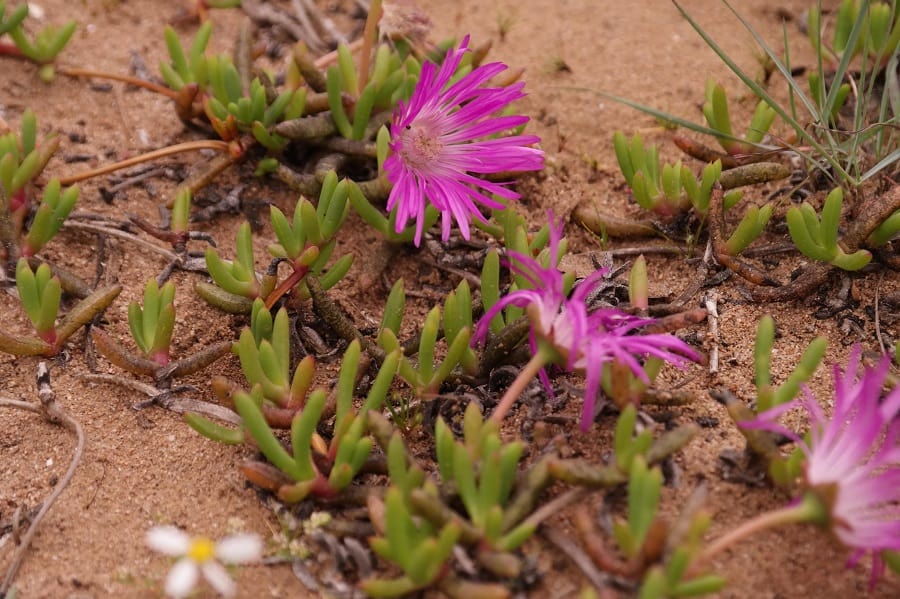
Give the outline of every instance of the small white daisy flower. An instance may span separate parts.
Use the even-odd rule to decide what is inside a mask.
[[[236,585],[221,562],[229,564],[239,564],[255,562],[261,558],[263,547],[261,539],[255,534],[240,534],[227,537],[217,542],[205,537],[191,537],[183,531],[173,526],[158,526],[149,530],[146,539],[150,548],[164,554],[179,558],[170,571],[165,581],[165,591],[167,595],[176,599],[188,596],[196,586],[200,573],[221,596],[232,597],[236,594]]]

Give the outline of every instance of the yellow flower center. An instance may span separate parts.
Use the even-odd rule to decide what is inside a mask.
[[[197,563],[203,563],[213,558],[215,554],[215,545],[213,541],[204,537],[199,537],[192,540],[187,552],[187,556],[193,561]]]

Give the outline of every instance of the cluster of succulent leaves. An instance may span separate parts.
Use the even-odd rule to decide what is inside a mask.
[[[464,280],[445,299],[443,310],[437,305],[429,311],[421,326],[415,361],[404,355],[398,336],[400,331],[405,303],[404,282],[399,278],[392,288],[387,301],[377,343],[387,353],[399,351],[401,355],[398,374],[412,390],[415,397],[424,398],[436,396],[444,382],[458,369],[473,376],[479,371],[478,358],[469,343],[472,331],[472,303],[468,283]],[[441,334],[446,344],[446,352],[441,360],[437,360],[435,349]]]
[[[449,425],[439,418],[435,428],[436,474],[430,475],[407,453],[399,433],[380,413],[386,407],[399,426],[402,406],[435,397],[450,378],[482,375],[492,367],[485,364],[490,345],[480,354],[470,344],[475,309],[469,286],[464,280],[427,314],[414,343],[399,341],[405,305],[404,282],[398,279],[390,292],[374,345],[365,344],[366,352],[381,361],[375,380],[360,407],[353,407],[363,345],[355,339],[344,353],[338,381],[331,390],[313,389],[316,367],[310,355],[296,362],[291,354],[288,310],[282,305],[273,316],[258,290],[251,306],[249,323],[233,346],[246,380],[246,387],[220,379],[213,383],[218,395],[240,414],[240,427],[225,427],[199,414],[189,414],[186,421],[204,436],[225,443],[252,443],[267,461],[251,460],[242,467],[248,479],[291,503],[310,497],[331,500],[347,490],[371,458],[376,440],[387,462],[389,488],[380,506],[372,507],[372,520],[382,533],[371,541],[374,552],[403,571],[399,578],[374,578],[362,581],[362,589],[374,596],[398,596],[434,585],[451,594],[460,592],[453,570],[447,566],[456,544],[471,548],[478,564],[496,577],[515,578],[523,567],[516,551],[531,535],[539,523],[529,518],[536,496],[551,480],[547,461],[527,468],[520,461],[524,447],[519,441],[501,442],[498,423],[484,418],[474,402],[466,408],[461,439],[455,438]],[[280,243],[269,249],[274,257],[302,266],[311,241],[329,243],[334,232],[326,224],[330,212],[336,227],[342,224],[347,196],[353,196],[356,185],[331,175],[315,208],[302,198],[294,211],[305,215],[290,224],[277,208],[272,211],[273,228]],[[529,235],[524,218],[512,209],[497,211],[485,228],[501,237],[508,251],[516,251],[548,264],[549,227]],[[617,463],[606,467],[614,476],[595,476],[593,484],[626,484],[631,463],[648,453],[653,441],[647,432],[639,442],[621,441]],[[491,325],[493,340],[507,339],[506,356],[521,345],[528,327],[521,308],[511,307],[497,315]],[[254,281],[250,232],[246,228],[245,250],[238,248],[236,263],[221,262],[235,280],[225,282],[207,255],[211,275],[230,292],[239,292],[234,283]],[[497,249],[488,254],[483,270],[482,297],[483,309],[496,303],[505,284]],[[621,404],[640,399],[647,386],[631,374],[617,370],[605,377],[617,389],[629,389]],[[646,263],[642,259],[632,278],[636,296],[646,297]],[[511,288],[528,288],[535,282],[510,271]],[[570,475],[566,461],[556,458],[552,469],[561,480]],[[463,587],[504,592],[502,586],[466,581]],[[388,393],[394,378],[404,381],[408,390]],[[290,429],[290,446],[285,448],[276,430]],[[652,382],[661,364],[647,362],[648,377]],[[459,497],[460,512],[445,499],[448,491]],[[622,426],[629,431],[635,426],[633,407]],[[527,493],[521,481],[538,481]],[[243,271],[239,278],[234,266],[239,260]],[[629,376],[625,384],[615,383],[619,376]],[[677,585],[681,574],[668,576]]]
[[[0,331],[0,350],[15,355],[32,355],[51,356],[59,353],[67,339],[111,304],[121,290],[120,284],[92,290],[69,275],[63,275],[65,283],[49,264],[40,261],[34,256],[55,236],[74,207],[79,195],[77,186],[63,189],[58,179],[51,179],[45,186],[40,201],[34,206],[35,180],[42,172],[58,146],[58,140],[54,134],[38,141],[36,116],[29,108],[23,114],[19,132],[8,132],[0,137],[0,261],[5,271],[14,273],[20,301],[37,335],[19,337]],[[64,290],[81,299],[57,322]],[[5,11],[0,3],[0,16]]]
[[[843,190],[839,187],[831,191],[825,199],[820,217],[809,203],[804,202],[798,207],[792,207],[787,211],[786,219],[791,237],[794,243],[803,254],[813,259],[829,263],[849,271],[859,270],[870,262],[872,255],[868,250],[861,249],[849,255],[838,245],[838,232],[843,201]]]
[[[641,137],[636,133],[629,142],[622,132],[615,132],[613,143],[619,165],[638,205],[647,210],[663,215],[676,215],[691,209],[701,221],[706,217],[714,186],[719,180],[722,170],[722,163],[720,159],[707,165],[698,180],[689,167],[680,162],[660,165],[656,146],[644,147]],[[726,241],[728,253],[734,256],[739,254],[759,236],[767,224],[772,214],[772,205],[766,204],[761,207],[754,205],[747,206],[742,218]],[[722,196],[723,209],[727,211],[740,202],[743,196],[742,190],[730,190]]]
[[[224,54],[208,56],[206,50],[212,31],[210,22],[201,25],[187,52],[171,27],[166,27],[165,36],[171,62],[160,63],[160,71],[168,86],[176,92],[176,110],[184,121],[203,114],[223,141],[231,141],[248,132],[260,144],[272,152],[281,152],[291,140],[305,140],[321,138],[335,131],[346,139],[358,141],[374,136],[385,120],[373,120],[374,115],[392,110],[398,100],[409,97],[418,77],[420,65],[408,52],[400,53],[396,45],[380,44],[375,50],[371,72],[364,78],[353,60],[349,45],[339,45],[337,65],[328,68],[324,74],[313,64],[303,43],[299,42],[293,53],[294,59],[288,69],[286,90],[277,92],[271,75],[263,73],[249,81],[243,81],[241,74],[229,56]],[[325,103],[308,106],[308,95],[325,94]],[[315,113],[329,110],[329,119],[323,123]],[[381,136],[381,153],[386,154],[386,137]]]
[[[304,283],[306,276],[315,277],[322,288],[327,290],[339,282],[352,266],[353,257],[350,253],[337,260],[326,270],[335,248],[337,233],[347,217],[349,208],[348,197],[359,190],[350,179],[339,181],[333,170],[324,177],[319,199],[315,207],[308,199],[300,198],[295,207],[291,223],[277,206],[271,206],[270,220],[278,242],[267,248],[274,261],[263,276],[257,275],[253,251],[250,223],[243,223],[237,231],[235,260],[229,261],[220,258],[217,250],[211,247],[206,250],[206,265],[214,284],[203,282],[197,284],[196,291],[211,304],[229,312],[249,313],[255,299],[263,298],[270,307],[286,293],[294,291],[300,300],[310,298]],[[276,269],[280,262],[285,262],[292,268],[288,277],[279,282]]]
[[[420,65],[413,56],[402,57],[387,44],[380,44],[376,50],[371,75],[365,85],[361,87],[361,75],[353,60],[349,47],[343,44],[338,47],[338,64],[327,69],[326,89],[332,118],[339,133],[347,139],[362,140],[366,134],[369,123],[373,114],[392,109],[399,100],[409,98],[418,78]],[[355,106],[352,115],[348,115],[342,100],[343,94],[348,94],[355,99]]]
[[[180,93],[177,100],[178,115],[187,120],[194,116],[193,103],[198,103],[212,126],[224,141],[232,141],[242,133],[252,133],[258,142],[271,150],[282,150],[288,140],[269,134],[268,128],[281,120],[299,118],[303,113],[306,98],[305,90],[286,90],[276,95],[272,82],[267,75],[256,77],[246,85],[230,57],[225,55],[206,56],[206,47],[212,34],[212,24],[208,21],[199,28],[187,55],[173,28],[165,28],[165,41],[172,63],[160,62],[160,71],[167,85]]]
[[[628,476],[626,518],[613,523],[613,536],[622,558],[627,562],[640,565],[640,584],[637,596],[641,599],[660,599],[668,597],[696,596],[719,591],[726,583],[725,579],[717,575],[688,576],[688,569],[699,553],[703,535],[711,523],[711,516],[701,509],[694,513],[685,512],[679,517],[687,522],[683,530],[666,524],[659,514],[659,505],[663,480],[662,472],[658,466],[648,466],[646,456],[652,440],[648,430],[633,435],[638,413],[633,405],[629,405],[621,413],[616,426],[614,444],[616,465]],[[658,531],[665,531],[665,538],[661,543]]]
[[[605,480],[620,480],[627,485],[627,504],[624,518],[613,522],[612,535],[617,551],[606,558],[610,563],[605,566],[614,569],[618,575],[633,582],[636,596],[645,599],[660,599],[668,597],[697,596],[722,590],[726,583],[725,579],[717,575],[691,571],[702,547],[702,538],[711,523],[711,516],[702,506],[702,502],[689,501],[675,522],[668,522],[659,512],[661,493],[664,480],[660,466],[652,464],[660,457],[657,451],[664,444],[663,437],[654,440],[649,430],[637,429],[638,414],[634,405],[629,405],[622,410],[616,423],[613,442],[614,456],[602,476]],[[576,468],[572,468],[572,472],[561,476],[562,480],[572,481]],[[557,464],[551,464],[551,471],[560,469]],[[579,473],[574,479],[587,482]],[[677,437],[681,433],[673,431],[670,435]]]
[[[754,380],[756,395],[749,407],[744,402],[730,400],[726,402],[727,410],[735,423],[750,421],[759,414],[793,400],[807,381],[812,377],[822,362],[827,346],[827,338],[820,336],[810,342],[796,365],[780,385],[773,386],[771,373],[772,353],[775,337],[775,321],[767,314],[759,321],[754,348]],[[762,460],[770,478],[779,485],[790,485],[798,478],[804,454],[797,447],[788,458],[783,457],[776,439],[770,432],[739,428],[747,442],[747,449]]]
[[[294,503],[311,494],[323,498],[333,497],[350,484],[365,462],[372,447],[372,439],[367,435],[365,414],[369,410],[380,410],[396,371],[397,355],[390,356],[383,363],[362,407],[357,411],[352,404],[355,378],[361,352],[359,342],[353,342],[345,354],[340,376],[334,390],[336,401],[336,417],[331,442],[326,444],[316,431],[329,394],[321,388],[306,394],[311,384],[314,371],[311,359],[299,364],[291,388],[292,393],[305,395],[298,401],[275,405],[294,414],[290,422],[292,454],[286,451],[275,436],[265,410],[267,400],[261,383],[254,384],[250,394],[238,390],[233,397],[234,404],[249,435],[271,463],[291,479],[283,484],[276,476],[268,480],[283,501]],[[274,376],[278,376],[273,361],[278,359],[271,347],[261,345],[258,355],[261,365],[267,365]],[[258,482],[266,473],[265,465],[249,464],[245,468],[248,477]],[[328,470],[324,472],[320,463],[327,461]],[[322,459],[314,460],[313,452],[318,453]],[[247,361],[242,354],[242,365]],[[280,312],[276,320],[285,313]]]
[[[636,133],[629,142],[622,132],[615,132],[613,139],[613,145],[620,168],[634,196],[636,203],[642,208],[665,214],[676,214],[692,207],[698,214],[703,215],[707,213],[713,186],[718,180],[722,170],[721,160],[705,166],[698,181],[690,168],[679,161],[674,164],[664,164],[660,167],[657,147],[653,145],[645,148],[640,134]],[[731,191],[723,201],[726,209],[733,207],[741,198],[741,191]]]
[[[435,431],[436,478],[427,474],[406,451],[399,433],[395,431],[387,442],[379,440],[386,450],[390,486],[383,501],[371,494],[369,500],[370,516],[380,534],[369,541],[375,553],[398,567],[403,574],[394,578],[369,578],[360,585],[370,596],[395,598],[433,585],[450,596],[510,596],[508,586],[466,581],[462,583],[448,566],[454,543],[469,549],[477,565],[503,580],[518,577],[523,566],[517,550],[531,537],[543,517],[533,513],[535,496],[553,480],[592,487],[612,487],[627,483],[633,489],[628,517],[616,530],[623,559],[641,552],[647,541],[648,524],[656,519],[662,477],[657,466],[648,470],[648,460],[655,461],[672,449],[660,450],[664,443],[653,440],[649,430],[633,436],[637,413],[633,405],[623,411],[617,424],[616,457],[612,464],[600,465],[548,455],[523,470],[522,459],[524,447],[520,441],[502,442],[496,421],[484,420],[478,406],[470,402],[464,414],[461,438],[456,438],[447,423],[439,418]],[[686,578],[687,566],[698,550],[699,538],[709,521],[698,522],[690,542],[673,542],[672,565],[665,567],[666,590],[694,587],[702,592],[713,592],[725,583],[720,577],[708,576]],[[371,414],[369,420],[381,428],[387,423],[382,417]],[[459,508],[453,509],[449,497],[457,497]],[[656,593],[646,597],[662,597],[668,595]]]
[[[163,366],[169,363],[170,346],[174,330],[175,316],[174,298],[175,294],[175,284],[171,281],[166,282],[161,288],[155,280],[151,279],[145,286],[142,305],[137,302],[130,302],[128,309],[128,320],[132,336],[140,349],[147,358]]]
[[[812,45],[821,56],[829,55],[835,61],[841,60],[846,56],[853,58],[863,54],[876,61],[885,60],[894,55],[900,43],[900,18],[887,2],[867,2],[863,3],[858,0],[843,0],[837,11],[830,43],[824,44],[822,38],[822,20],[821,7],[815,6],[811,7],[808,14],[808,34]]]
[[[52,356],[58,354],[67,340],[80,328],[106,309],[115,299],[121,291],[121,285],[115,284],[97,289],[76,303],[61,320],[57,322],[62,294],[62,284],[59,277],[53,274],[49,264],[36,262],[38,268],[33,268],[27,258],[20,258],[15,269],[16,287],[23,307],[38,336],[18,336],[0,331],[0,350],[18,356]]]
[[[437,583],[449,575],[445,565],[451,557],[453,546],[457,543],[477,548],[476,560],[499,576],[512,577],[518,574],[518,560],[511,553],[532,534],[535,527],[529,523],[510,527],[504,519],[504,507],[513,489],[523,448],[521,442],[501,443],[496,422],[484,421],[478,405],[470,403],[465,412],[462,441],[455,439],[444,419],[439,419],[435,431],[435,449],[441,481],[436,482],[407,454],[399,433],[392,434],[386,453],[391,486],[386,493],[383,508],[384,518],[372,517],[383,535],[371,539],[370,543],[375,553],[402,569],[403,576],[392,579],[369,579],[362,582],[362,590],[375,597],[401,596]],[[465,518],[453,511],[443,500],[441,489],[455,488],[464,507]],[[377,514],[382,511],[379,501],[370,501],[370,513]]]
[[[37,141],[37,119],[31,110],[26,110],[23,115],[19,135],[10,132],[0,136],[0,210],[6,215],[3,220],[10,225],[0,228],[0,239],[5,250],[7,265],[17,259],[18,255],[29,257],[36,253],[53,238],[75,205],[79,192],[77,187],[70,187],[63,190],[58,180],[53,179],[45,186],[41,200],[26,231],[26,222],[32,209],[33,183],[42,172],[58,146],[58,139],[54,136]]]
[[[39,75],[45,80],[52,80],[54,76],[54,71],[51,64],[66,45],[76,29],[76,21],[71,21],[60,27],[48,25],[36,33],[33,38],[29,37],[23,25],[29,14],[29,7],[27,3],[20,4],[14,8],[7,14],[6,0],[0,2],[0,36],[8,35],[12,41],[14,50],[4,47],[0,53],[17,55],[43,66]]]
[[[792,94],[789,106],[776,102],[761,82],[746,74],[680,6],[682,13],[704,40],[740,78],[750,94],[758,98],[756,108],[743,137],[736,134],[724,88],[713,80],[707,81],[702,110],[706,125],[684,120],[626,100],[625,103],[654,115],[668,123],[713,136],[724,150],[724,154],[707,148],[698,153],[693,142],[676,139],[676,144],[691,155],[708,161],[698,180],[686,164],[661,164],[655,146],[646,147],[637,133],[630,141],[621,132],[616,132],[613,143],[621,170],[639,207],[667,217],[692,211],[701,222],[708,208],[712,188],[721,181],[727,192],[721,200],[726,211],[741,200],[738,192],[725,183],[722,170],[767,160],[779,151],[793,151],[807,161],[809,171],[822,170],[832,182],[820,213],[809,202],[787,210],[786,221],[792,242],[802,254],[845,270],[857,270],[869,263],[872,253],[865,248],[846,253],[837,234],[846,221],[842,215],[843,196],[848,193],[858,203],[867,192],[860,186],[882,173],[894,174],[900,157],[900,137],[889,123],[897,118],[897,100],[890,95],[896,83],[892,73],[896,73],[900,22],[890,3],[843,0],[831,26],[831,38],[825,41],[820,7],[812,7],[809,20],[809,36],[818,60],[817,68],[810,70],[807,89],[792,75],[786,52],[783,60],[762,39],[733,8],[736,16],[747,28],[765,53],[767,63],[784,76]],[[737,257],[768,225],[773,211],[772,201],[760,206],[747,206],[743,218],[727,241],[727,253]],[[863,243],[870,249],[889,243],[900,232],[900,210],[889,215]],[[794,133],[797,146],[784,146],[766,137],[776,119]],[[852,88],[859,92],[851,110],[845,106]],[[875,84],[880,77],[886,76],[895,83]],[[741,185],[758,182],[751,177]],[[851,60],[859,71],[851,71]]]
[[[719,592],[726,584],[726,580],[719,575],[711,574],[689,577],[687,572],[701,550],[704,536],[712,521],[712,515],[702,509],[693,514],[681,514],[687,525],[680,538],[675,539],[669,538],[663,560],[649,568],[645,574],[637,595],[638,599],[657,599],[696,596]],[[658,467],[648,470],[642,461],[638,461],[632,469],[628,485],[628,525],[616,527],[617,535],[624,537],[619,546],[624,546],[640,532],[649,529],[648,518],[657,507],[661,477]],[[633,523],[640,523],[640,529]]]
[[[709,127],[717,133],[716,138],[719,143],[728,154],[732,155],[753,153],[760,145],[775,119],[776,114],[774,110],[765,100],[759,100],[746,132],[742,138],[736,138],[733,132],[726,94],[724,88],[713,80],[709,78],[706,83],[705,101],[702,108],[704,117]]]

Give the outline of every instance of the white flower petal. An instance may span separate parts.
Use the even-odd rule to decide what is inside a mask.
[[[221,595],[225,597],[233,597],[236,592],[236,585],[224,567],[213,559],[202,564],[201,569],[204,576],[213,588]]]
[[[28,2],[28,17],[35,19],[39,21],[43,20],[45,16],[45,10],[42,6],[32,2]]]
[[[188,559],[181,559],[171,569],[165,583],[165,592],[170,596],[176,599],[188,596],[192,591],[196,584],[199,576],[199,571],[197,565],[192,561]]]
[[[183,531],[173,526],[158,526],[149,530],[146,537],[146,542],[150,548],[161,553],[172,556],[181,556],[185,554],[189,548],[190,544],[190,537]]]
[[[259,536],[252,534],[239,534],[231,536],[225,538],[216,543],[216,556],[223,561],[227,563],[245,563],[257,561],[262,558],[263,544]]]

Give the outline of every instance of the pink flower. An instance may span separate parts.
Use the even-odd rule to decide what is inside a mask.
[[[808,390],[804,388],[804,396],[761,413],[756,420],[740,424],[746,428],[759,428],[781,433],[795,440],[805,455],[804,485],[808,493],[813,493],[826,508],[828,515],[827,524],[832,533],[845,545],[855,550],[851,563],[869,551],[875,554],[875,575],[882,568],[878,553],[884,550],[900,550],[900,418],[900,387],[896,387],[882,399],[882,388],[891,362],[886,356],[877,367],[865,370],[857,380],[855,374],[859,368],[861,349],[856,345],[851,354],[846,372],[842,373],[838,365],[834,367],[835,390],[834,410],[831,419],[827,418],[819,404]],[[811,426],[808,443],[792,431],[775,422],[780,415],[799,404],[808,412]]]
[[[387,204],[388,211],[397,208],[396,229],[400,233],[411,218],[416,220],[415,245],[420,244],[427,200],[442,213],[442,240],[449,238],[452,221],[456,221],[464,238],[469,239],[471,217],[484,221],[478,205],[499,210],[503,205],[486,194],[493,194],[508,199],[516,199],[520,196],[508,188],[509,183],[490,182],[475,176],[506,171],[540,170],[543,165],[543,151],[528,146],[539,142],[539,137],[531,135],[516,135],[482,139],[524,125],[529,119],[525,116],[493,116],[512,102],[523,97],[522,82],[499,88],[484,87],[485,83],[507,68],[503,63],[493,63],[480,66],[454,83],[450,83],[468,49],[468,36],[458,49],[451,49],[440,67],[430,62],[423,64],[418,82],[408,102],[400,102],[393,116],[390,147],[392,151],[384,165],[387,176],[393,185]]]
[[[589,312],[586,301],[607,271],[598,270],[580,282],[568,297],[565,293],[563,275],[554,265],[558,263],[562,228],[561,223],[555,223],[550,215],[550,267],[544,267],[532,257],[510,252],[514,262],[510,267],[529,281],[533,288],[512,291],[487,310],[478,324],[473,339],[479,341],[486,337],[490,321],[500,311],[511,305],[524,308],[531,322],[530,343],[533,351],[537,351],[542,343],[547,344],[557,356],[557,364],[568,370],[585,373],[585,399],[581,422],[581,430],[587,430],[591,423],[604,365],[616,361],[629,367],[636,376],[649,383],[639,358],[654,356],[681,367],[691,360],[699,360],[699,355],[685,343],[671,334],[640,334],[639,328],[652,323],[653,319],[640,318],[615,309],[600,309]],[[549,390],[549,381],[543,370],[540,376]]]

